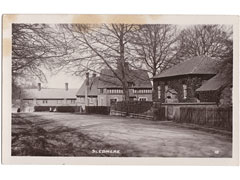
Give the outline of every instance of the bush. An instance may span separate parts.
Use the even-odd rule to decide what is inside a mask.
[[[50,108],[52,113],[56,108],[57,113],[58,112],[78,112],[80,111],[80,107],[74,106],[35,106],[34,109],[35,112],[37,112],[50,111]]]
[[[34,106],[34,111],[37,112],[49,111],[51,109],[49,108],[53,108],[55,107],[47,106]]]
[[[86,106],[86,113],[89,114],[100,114],[109,115],[110,113],[110,107],[108,106]]]
[[[126,112],[130,113],[141,114],[146,112],[150,110],[153,104],[151,101],[133,101],[127,102],[123,101],[119,101],[119,102],[114,103],[116,104],[111,105],[111,109],[117,111]]]
[[[76,107],[74,106],[61,106],[57,107],[57,112],[76,112]]]

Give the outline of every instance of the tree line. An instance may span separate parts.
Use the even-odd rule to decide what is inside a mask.
[[[13,87],[18,87],[21,82],[27,81],[29,77],[42,81],[47,81],[43,69],[56,73],[61,70],[76,75],[84,75],[88,70],[99,74],[101,69],[106,68],[110,69],[114,77],[120,81],[122,86],[126,101],[129,100],[128,66],[132,69],[142,69],[154,76],[163,71],[176,64],[195,56],[200,56],[204,55],[215,58],[228,63],[232,63],[233,50],[232,27],[221,25],[201,25],[181,26],[166,24],[144,24],[142,25],[130,24],[54,24],[50,25],[44,24],[12,24],[12,69]]]

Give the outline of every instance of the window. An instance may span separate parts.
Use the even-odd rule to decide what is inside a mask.
[[[110,99],[110,104],[112,104],[116,103],[118,99],[116,98],[112,98],[114,99]]]
[[[187,85],[185,84],[183,84],[183,98],[186,99],[187,97]]]
[[[147,101],[147,97],[139,97],[139,101]]]
[[[134,85],[134,83],[132,82],[128,82],[128,87],[133,87]]]
[[[109,89],[107,90],[109,94],[122,94],[123,92],[123,90],[121,89]]]
[[[29,99],[31,100],[27,100],[27,102],[28,104],[32,104],[33,102],[33,100]]]
[[[47,100],[43,100],[43,104],[47,104],[49,102]]]
[[[167,98],[168,85],[165,85],[165,98]]]
[[[71,104],[75,104],[75,99],[72,99],[71,102]]]
[[[57,100],[57,104],[62,104],[62,100]]]
[[[104,90],[102,87],[100,90],[100,94],[103,94]]]
[[[159,84],[158,89],[158,99],[161,99],[161,86]]]
[[[93,98],[89,98],[88,97],[89,103],[92,103],[93,102]]]
[[[80,97],[80,102],[84,102],[85,100],[85,98],[84,97]]]

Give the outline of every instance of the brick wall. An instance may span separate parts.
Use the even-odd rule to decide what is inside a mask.
[[[177,93],[177,95],[176,95],[179,102],[196,102],[196,94],[197,96],[196,89],[199,88],[202,84],[204,80],[207,80],[209,79],[213,76],[205,75],[189,75],[187,76],[181,76],[168,78],[162,79],[155,79],[154,82],[154,91],[153,97],[154,101],[159,101],[163,103],[166,102],[165,95],[165,85],[169,86],[168,87],[168,89],[174,89]],[[187,86],[187,97],[188,98],[184,99],[183,88],[183,84],[186,84]],[[158,99],[158,94],[157,87],[160,86],[161,88],[161,99]],[[211,97],[210,95],[209,98]]]

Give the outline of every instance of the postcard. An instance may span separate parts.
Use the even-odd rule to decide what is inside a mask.
[[[172,15],[3,15],[3,22],[2,93],[2,164],[59,164],[134,165],[239,165],[239,16]]]

